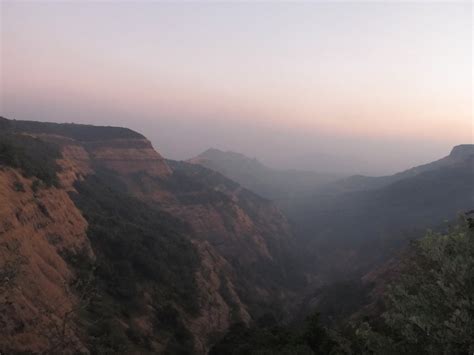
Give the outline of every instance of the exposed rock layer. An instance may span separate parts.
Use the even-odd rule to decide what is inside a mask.
[[[2,281],[1,303],[5,311],[0,319],[6,332],[0,339],[0,349],[43,351],[54,348],[58,334],[49,334],[52,329],[61,328],[64,318],[80,305],[77,295],[68,288],[77,273],[67,260],[67,255],[85,251],[93,260],[94,256],[87,235],[87,223],[67,193],[74,192],[74,184],[101,170],[108,171],[121,180],[129,193],[150,204],[150,208],[158,208],[169,212],[191,227],[190,237],[199,255],[199,267],[194,276],[198,287],[199,314],[189,314],[176,303],[184,324],[193,335],[196,353],[205,353],[213,341],[236,321],[247,323],[255,316],[256,305],[281,301],[291,296],[291,291],[274,292],[271,278],[282,279],[279,261],[291,241],[288,223],[273,205],[217,174],[188,164],[170,166],[142,136],[115,130],[111,133],[105,129],[104,140],[90,127],[79,135],[69,133],[69,125],[58,127],[48,124],[44,133],[39,126],[27,124],[23,127],[20,120],[14,125],[16,133],[27,134],[59,146],[62,158],[58,159],[60,187],[41,188],[35,193],[31,187],[34,180],[23,178],[18,170],[0,168],[0,236],[0,261],[4,270],[15,264],[14,280],[9,278]],[[166,337],[150,332],[152,319],[145,315],[132,320],[144,335],[148,334],[152,348],[159,352],[166,345]],[[72,349],[87,351],[79,325],[70,320],[68,339],[74,342]],[[147,286],[143,285],[143,307],[151,307],[146,295]],[[20,183],[25,191],[18,188]]]

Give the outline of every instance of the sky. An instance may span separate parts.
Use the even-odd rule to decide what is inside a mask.
[[[125,126],[143,133],[161,154],[170,159],[188,159],[211,147],[244,153],[274,167],[372,174],[376,175],[392,173],[446,156],[454,145],[473,142],[472,7],[471,2],[259,2],[55,1],[2,1],[0,19],[0,115],[15,119]]]

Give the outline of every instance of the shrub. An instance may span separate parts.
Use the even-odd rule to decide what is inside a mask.
[[[24,187],[22,183],[18,181],[16,181],[13,183],[13,187],[14,191],[19,192],[25,192],[25,191]]]
[[[474,232],[466,221],[444,234],[428,233],[424,238],[415,243],[398,280],[392,284],[387,293],[386,311],[382,316],[384,327],[375,330],[368,324],[364,324],[359,327],[358,334],[367,349],[374,353],[386,353],[387,349],[393,349],[393,353],[431,354],[436,353],[453,354],[474,353]]]

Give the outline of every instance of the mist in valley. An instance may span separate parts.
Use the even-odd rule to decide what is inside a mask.
[[[34,353],[135,354],[469,354],[474,352],[474,159],[472,97],[472,4],[468,2],[439,3],[359,2],[79,2],[2,2],[0,11],[0,354]]]

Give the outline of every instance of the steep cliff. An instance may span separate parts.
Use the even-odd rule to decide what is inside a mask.
[[[181,162],[167,161],[172,170],[172,176],[165,178],[156,178],[146,174],[135,174],[121,180],[125,182],[127,190],[132,191],[134,195],[175,215],[186,221],[191,227],[195,239],[206,242],[231,265],[236,276],[234,284],[240,297],[245,299],[244,304],[251,308],[251,313],[257,316],[266,312],[270,304],[284,304],[292,295],[293,291],[305,283],[301,273],[297,272],[298,267],[296,256],[293,252],[293,241],[288,223],[283,215],[271,202],[256,195],[218,173],[197,165]]]
[[[9,332],[0,337],[0,349],[43,351],[65,345],[64,341],[56,343],[51,334],[42,336],[38,331],[56,329],[65,333],[72,349],[84,351],[151,351],[160,352],[193,351],[204,354],[211,344],[235,322],[248,323],[276,304],[283,305],[303,281],[294,278],[296,263],[291,251],[291,237],[287,221],[271,203],[255,195],[217,173],[191,164],[165,161],[143,136],[126,129],[68,124],[56,124],[0,119],[0,145],[1,187],[1,262],[6,273],[15,265],[15,284],[8,275],[2,285],[1,306],[6,308],[2,320]],[[29,156],[32,144],[40,144],[48,164],[38,164]],[[50,154],[46,148],[59,151],[57,156]]]
[[[35,191],[33,179],[24,177],[15,169],[0,167],[0,176],[0,326],[2,330],[0,338],[0,348],[7,353],[11,351],[62,351],[68,347],[84,350],[85,346],[81,340],[76,328],[73,312],[80,304],[79,295],[69,289],[74,277],[74,271],[64,258],[64,254],[86,253],[92,259],[93,255],[86,232],[88,224],[65,191],[54,187]],[[68,343],[63,342],[63,338],[68,338]]]

